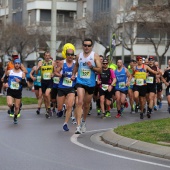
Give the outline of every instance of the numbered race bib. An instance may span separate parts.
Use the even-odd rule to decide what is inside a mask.
[[[36,82],[41,82],[41,76],[37,76],[36,80],[38,81]]]
[[[18,82],[16,82],[12,81],[10,87],[12,89],[18,90],[20,86]]]
[[[109,85],[105,84],[102,84],[102,88],[104,91],[108,90]]]
[[[51,78],[51,73],[44,73],[43,75],[43,79],[46,80],[50,80]]]
[[[60,78],[58,77],[53,77],[53,81],[55,84],[59,84]]]
[[[63,85],[65,86],[72,87],[72,83],[73,83],[71,79],[67,77],[66,76],[63,80]]]
[[[136,85],[142,86],[143,84],[144,86],[144,80],[142,79],[136,79]]]
[[[134,85],[135,81],[134,77],[133,79],[132,77],[130,84],[130,85]]]
[[[81,69],[80,76],[82,78],[90,79],[91,74],[91,70],[89,69]]]
[[[120,82],[119,85],[120,90],[121,89],[126,87],[126,86],[125,82]]]
[[[153,84],[153,77],[149,77],[149,75],[146,80],[146,83]]]

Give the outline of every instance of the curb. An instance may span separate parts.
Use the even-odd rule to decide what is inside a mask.
[[[157,144],[153,144],[136,140],[121,136],[117,134],[112,130],[110,130],[108,131],[103,133],[101,137],[104,142],[114,146],[117,147],[119,147],[128,150],[140,153],[157,157],[162,158],[169,159],[170,161],[170,147],[158,145]]]

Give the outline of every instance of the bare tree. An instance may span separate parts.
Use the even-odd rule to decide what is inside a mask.
[[[23,26],[21,26],[17,24],[9,24],[5,29],[4,27],[1,33],[1,40],[0,44],[1,50],[2,51],[6,54],[10,55],[11,51],[14,49],[16,49],[20,55],[21,59],[21,60],[25,60],[29,54],[35,51],[39,48],[39,42],[44,42],[46,38],[39,33],[38,31],[33,31],[27,30],[27,28]]]
[[[168,17],[166,17],[170,15],[170,7],[168,1],[156,0],[154,4],[147,4],[139,6],[138,5],[138,10],[142,10],[143,11],[143,15],[140,16],[141,26],[144,31],[145,29],[145,35],[143,34],[146,41],[151,43],[153,45],[157,59],[160,65],[161,65],[164,58],[170,46],[170,21]]]

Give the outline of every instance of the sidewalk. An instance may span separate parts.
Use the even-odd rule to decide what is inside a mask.
[[[162,158],[165,158],[170,160],[170,147],[166,146],[163,146],[149,143],[136,140],[121,136],[117,134],[112,130],[110,130],[108,131],[103,133],[101,137],[103,141],[111,145],[122,148],[128,150],[137,152],[145,154]]]

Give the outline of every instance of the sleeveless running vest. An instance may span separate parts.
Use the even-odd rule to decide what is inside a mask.
[[[116,80],[117,78],[115,89],[118,90],[123,91],[127,91],[128,89],[128,87],[126,85],[127,77],[125,68],[123,67],[121,71],[120,72],[117,70],[115,70]]]
[[[18,90],[22,88],[22,87],[18,81],[17,83],[15,79],[18,78],[20,81],[22,78],[22,71],[21,71],[17,73],[14,72],[12,68],[12,71],[11,69],[8,77],[8,84],[10,89],[14,90]]]
[[[34,85],[39,86],[41,86],[41,73],[39,69],[38,74],[34,74],[34,77],[36,77],[36,80],[34,81]]]
[[[135,85],[142,86],[142,85],[146,85],[146,70],[144,69],[144,65],[143,63],[142,68],[139,69],[139,67],[138,69],[136,65],[135,72],[134,76],[135,78]]]
[[[84,57],[83,52],[79,54],[79,58],[78,61],[79,65],[77,79],[77,83],[90,87],[94,87],[96,83],[95,80],[95,76],[96,76],[94,71],[87,66],[87,62],[90,61],[94,67],[96,66],[94,60],[94,54],[96,54],[92,51],[88,57]]]
[[[75,81],[73,81],[70,79],[72,75],[73,68],[74,68],[75,63],[74,61],[71,67],[68,67],[66,61],[67,60],[64,60],[62,72],[60,73],[64,74],[68,75],[67,76],[63,78],[62,76],[60,79],[60,81],[58,85],[58,88],[70,88],[75,86]]]
[[[43,59],[41,69],[41,78],[44,80],[51,80],[51,74],[53,73],[53,69],[52,60],[50,60],[47,64]]]

